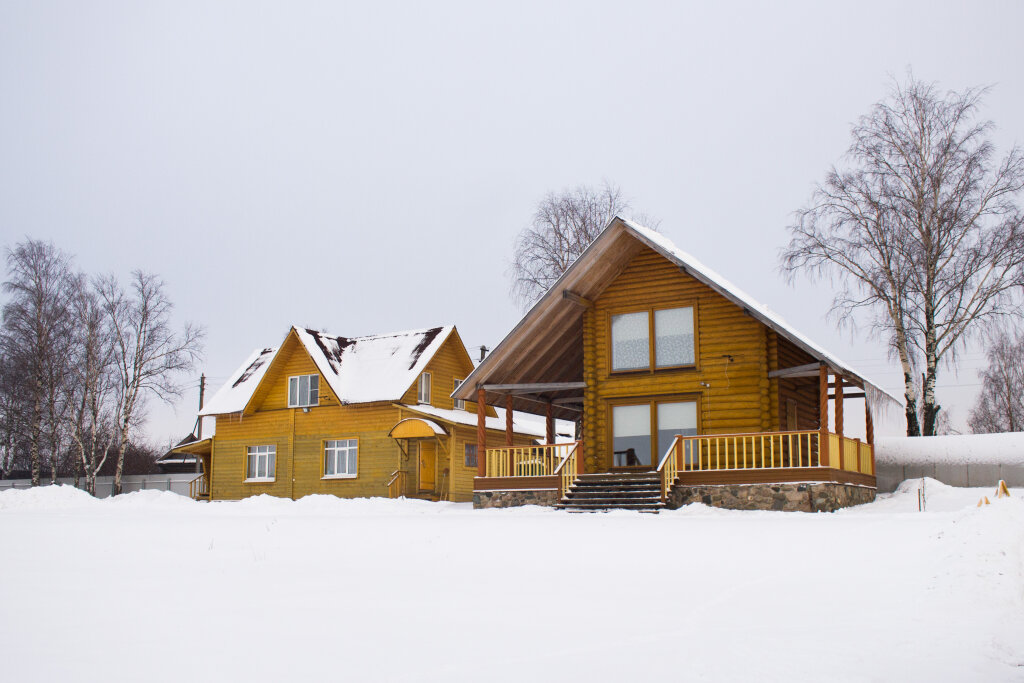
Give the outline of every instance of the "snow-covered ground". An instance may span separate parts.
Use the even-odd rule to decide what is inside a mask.
[[[147,491],[99,501],[66,487],[0,493],[0,680],[17,681],[545,680],[968,681],[1024,680],[1024,491],[996,501],[991,489],[954,489],[929,480],[927,513],[917,512],[916,481],[872,504],[831,514],[720,511],[697,505],[653,517],[627,512],[577,516],[539,508],[475,511],[462,504],[311,497],[295,502],[264,497],[229,503],[198,504],[171,493]],[[994,504],[974,507],[983,494]]]

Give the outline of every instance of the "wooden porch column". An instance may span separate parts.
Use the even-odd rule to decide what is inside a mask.
[[[837,374],[835,382],[835,424],[836,432],[839,437],[839,452],[838,457],[839,469],[845,469],[844,454],[845,449],[843,444],[844,428],[844,417],[843,410],[844,406],[843,389],[844,381],[843,377]]]
[[[828,368],[823,364],[819,366],[819,464],[822,466],[829,466],[828,421]]]
[[[514,432],[513,425],[513,398],[511,394],[506,395],[506,416],[505,435],[506,447],[510,448],[513,447],[513,436]]]
[[[555,442],[554,425],[552,410],[552,402],[549,400],[546,404],[546,430],[545,435],[547,444],[552,444]]]
[[[875,466],[874,439],[873,420],[867,398],[865,396],[865,440],[870,448],[870,461],[871,475],[875,476],[876,471]]]
[[[483,388],[478,388],[477,393],[477,455],[478,467],[477,476],[483,477],[486,476],[486,405],[485,401],[486,393]]]

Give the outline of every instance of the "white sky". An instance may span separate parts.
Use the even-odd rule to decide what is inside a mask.
[[[622,186],[637,209],[658,216],[666,236],[783,315],[799,329],[899,394],[900,375],[877,342],[826,321],[829,285],[789,287],[777,273],[777,257],[792,213],[847,146],[850,123],[884,95],[889,74],[914,73],[949,88],[992,83],[985,113],[997,123],[1000,149],[1021,139],[1024,4],[1010,2],[789,4],[575,3],[393,3],[127,2],[1,2],[0,7],[0,229],[6,246],[26,235],[53,240],[89,272],[152,270],[164,276],[179,314],[208,328],[205,369],[213,391],[254,347],[278,344],[291,323],[355,335],[456,323],[467,345],[494,345],[521,317],[508,295],[507,265],[513,241],[545,191],[607,179]],[[973,400],[982,353],[967,353],[960,373],[940,376],[940,399],[960,426]],[[175,408],[154,406],[149,431],[160,446],[192,429],[196,398],[194,390]]]

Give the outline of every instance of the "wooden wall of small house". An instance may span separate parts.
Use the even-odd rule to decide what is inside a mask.
[[[816,376],[812,378],[784,378],[776,380],[777,390],[776,408],[773,414],[773,429],[788,430],[787,415],[789,401],[795,401],[797,411],[797,430],[811,430],[818,429],[820,420],[819,395],[819,380]],[[775,346],[776,359],[773,365],[777,368],[797,367],[815,362],[813,357],[785,338],[779,338],[771,332],[777,339]]]
[[[239,420],[237,416],[218,416],[215,436],[211,491],[213,499],[236,499],[262,494],[294,498],[312,494],[331,494],[346,497],[387,496],[387,484],[393,471],[399,466],[401,453],[396,442],[387,435],[398,420],[398,409],[387,404],[369,404],[354,406],[313,406],[307,414],[300,409],[280,409],[258,412]],[[323,479],[324,440],[358,438],[357,477],[344,479]],[[273,444],[276,449],[275,478],[274,482],[246,482],[247,447]]]
[[[768,329],[729,300],[687,274],[656,252],[645,247],[602,293],[584,316],[584,380],[588,387],[585,391],[584,437],[587,471],[599,471],[612,466],[611,421],[610,407],[615,399],[672,396],[694,397],[698,402],[698,430],[704,434],[766,431],[772,429],[772,400],[768,376]],[[696,331],[695,368],[611,374],[610,315],[651,307],[675,304],[693,307]]]

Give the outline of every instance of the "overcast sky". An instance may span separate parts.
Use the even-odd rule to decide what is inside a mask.
[[[1023,3],[705,3],[490,3],[188,2],[0,2],[0,228],[5,246],[27,235],[54,241],[90,273],[153,270],[164,277],[178,315],[208,329],[204,369],[214,391],[255,347],[279,344],[291,323],[349,336],[455,323],[468,346],[495,345],[518,320],[521,312],[508,295],[507,269],[514,238],[546,191],[607,180],[620,185],[638,210],[661,218],[661,232],[897,395],[901,376],[879,343],[858,332],[840,331],[825,315],[833,291],[828,284],[787,286],[777,269],[791,216],[847,146],[850,124],[885,94],[890,75],[902,76],[908,69],[949,89],[991,83],[985,113],[997,123],[999,148],[1024,140]],[[961,374],[940,376],[940,400],[961,427],[977,390],[981,353],[965,355]],[[153,407],[149,432],[159,446],[191,430],[197,397],[193,389],[176,408]]]

